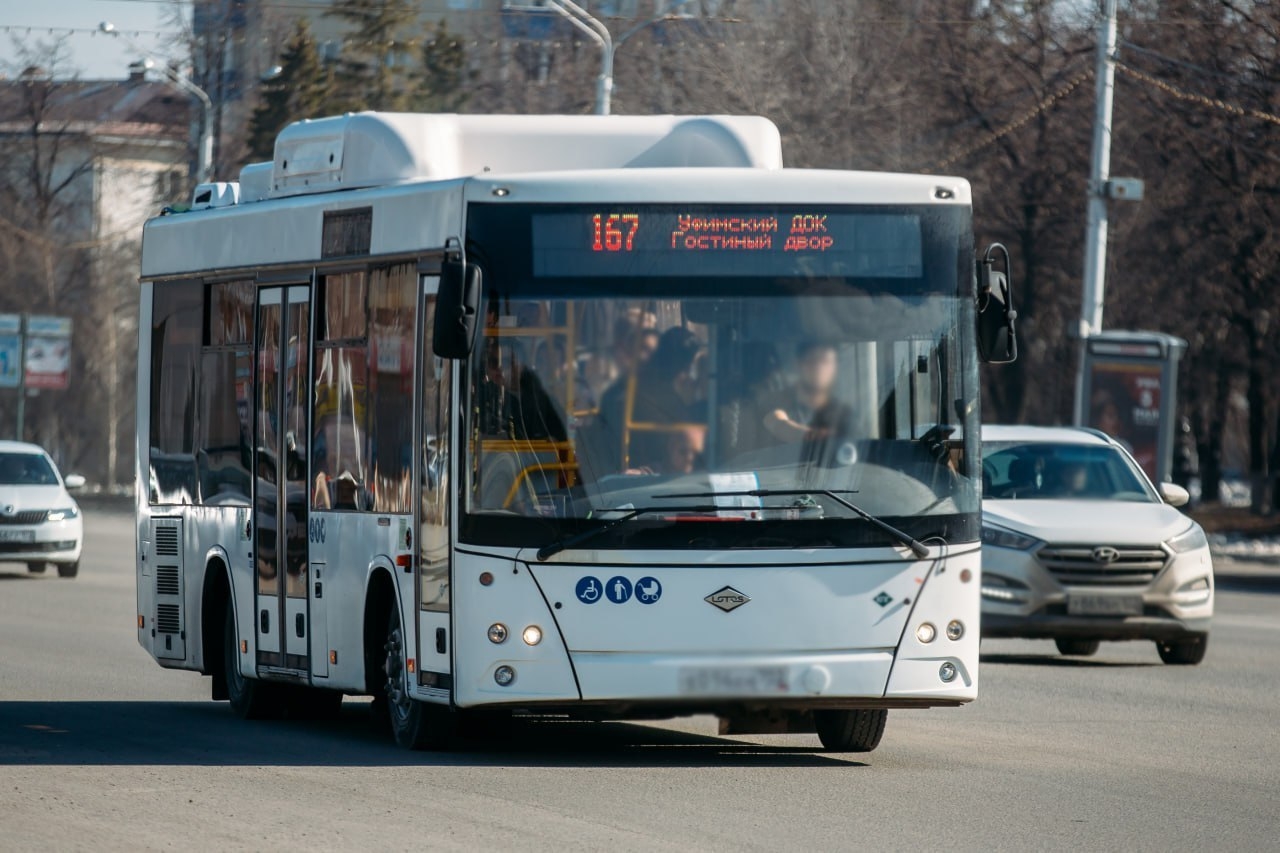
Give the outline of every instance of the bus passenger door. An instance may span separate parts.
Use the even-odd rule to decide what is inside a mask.
[[[308,651],[307,596],[308,568],[307,539],[307,444],[309,435],[310,373],[310,345],[309,286],[263,287],[259,292],[254,371],[254,549],[257,581],[255,616],[259,666],[306,672]]]
[[[450,498],[451,487],[450,462],[452,362],[435,357],[431,342],[439,277],[423,276],[423,298],[419,315],[420,345],[417,389],[419,408],[414,446],[419,448],[415,509],[417,589],[419,684],[446,690],[451,688],[452,637],[450,619],[451,581]]]

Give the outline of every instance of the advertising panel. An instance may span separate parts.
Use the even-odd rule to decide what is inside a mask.
[[[20,385],[21,373],[21,315],[0,314],[0,388],[15,388]]]
[[[69,385],[71,342],[71,318],[39,316],[30,316],[27,321],[25,386],[29,388],[51,390],[66,390]]]
[[[1096,357],[1091,362],[1087,425],[1107,433],[1124,444],[1147,474],[1157,482],[1161,424],[1161,406],[1163,393],[1162,362],[1112,361]]]

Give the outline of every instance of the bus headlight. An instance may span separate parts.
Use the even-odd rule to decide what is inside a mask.
[[[946,630],[946,635],[949,640],[953,641],[957,641],[963,637],[965,631],[963,623],[958,620],[953,620],[948,623]]]
[[[939,677],[945,683],[950,683],[956,679],[958,672],[956,666],[950,661],[943,662],[939,669]]]
[[[916,638],[923,644],[930,644],[936,637],[936,629],[934,625],[928,622],[924,622],[919,625],[916,631]]]
[[[515,671],[511,666],[504,665],[496,668],[494,672],[494,680],[500,686],[508,686],[514,682],[516,675]]]
[[[495,644],[501,644],[508,638],[508,629],[503,623],[495,623],[488,627],[487,635],[489,640]]]
[[[536,625],[530,625],[525,628],[522,634],[522,638],[525,643],[530,646],[537,646],[541,641],[543,636],[541,628]]]

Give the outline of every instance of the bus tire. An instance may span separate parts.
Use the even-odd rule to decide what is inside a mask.
[[[242,676],[239,666],[239,655],[234,610],[228,600],[224,628],[224,667],[228,699],[233,713],[244,719],[266,719],[279,716],[281,706],[278,686]]]
[[[415,700],[409,694],[408,674],[405,665],[404,635],[397,606],[392,602],[386,621],[385,660],[383,668],[385,676],[385,701],[378,704],[385,708],[386,719],[393,737],[399,746],[412,750],[437,749],[448,743],[451,716],[448,710]]]
[[[1055,644],[1060,654],[1066,656],[1076,656],[1087,657],[1096,654],[1100,647],[1100,641],[1095,640],[1068,638],[1055,638]]]
[[[1199,665],[1203,660],[1207,651],[1208,635],[1203,635],[1192,639],[1173,642],[1156,642],[1158,653],[1163,663],[1171,665]]]
[[[886,724],[888,711],[884,709],[855,709],[851,710],[822,710],[813,712],[816,730],[824,748],[832,752],[870,752],[877,747],[883,735]]]
[[[78,573],[79,566],[78,561],[73,563],[64,563],[56,564],[57,571],[60,578],[75,578]]]
[[[30,573],[37,574],[41,574],[45,572],[48,564],[44,562],[27,562],[27,568]]]

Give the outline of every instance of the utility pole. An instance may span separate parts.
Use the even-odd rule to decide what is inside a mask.
[[[1099,24],[1095,74],[1096,100],[1087,218],[1085,254],[1083,272],[1083,297],[1078,332],[1080,352],[1075,391],[1074,424],[1085,424],[1087,402],[1083,398],[1086,340],[1102,330],[1108,225],[1108,187],[1115,77],[1114,59],[1117,48],[1117,0],[1105,0],[1102,20]]]

